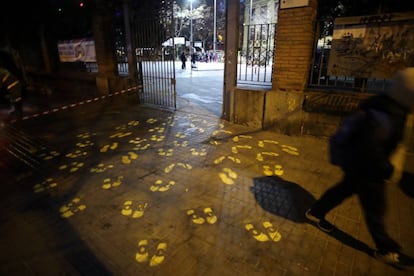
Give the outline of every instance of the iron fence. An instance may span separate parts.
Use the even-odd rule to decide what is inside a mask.
[[[276,29],[276,23],[269,23],[267,24],[245,24],[243,28],[243,32],[241,49],[238,54],[238,72],[237,85],[248,85],[271,86],[272,79],[274,48],[274,40]]]

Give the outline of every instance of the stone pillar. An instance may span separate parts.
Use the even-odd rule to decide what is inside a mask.
[[[272,91],[267,92],[265,101],[263,125],[264,129],[271,129],[277,132],[293,135],[299,135],[302,133],[303,117],[303,112],[302,108],[305,94],[303,92],[307,85],[308,78],[312,60],[312,54],[314,45],[318,0],[309,0],[306,6],[283,8],[284,5],[302,3],[306,1],[289,1],[285,0],[280,6],[275,42],[275,48],[273,74]]]
[[[135,51],[135,47],[133,47],[133,45],[130,24],[131,26],[129,9],[131,8],[130,5],[130,0],[124,0],[123,3],[124,23],[125,29],[125,33],[127,50],[128,68],[129,76],[132,82],[136,83],[138,78],[137,65],[137,60]]]
[[[106,94],[110,92],[111,88],[111,79],[114,80],[117,76],[117,67],[115,55],[115,49],[113,41],[113,17],[112,12],[105,2],[107,1],[95,1],[96,8],[94,9],[93,16],[93,32],[98,70],[98,74],[96,78],[96,84],[99,92]]]
[[[315,30],[317,15],[318,0],[309,0],[308,6],[302,7],[279,9],[277,29],[275,40],[275,46],[273,80],[272,86],[273,90],[294,91],[303,91],[307,84],[312,58],[312,53],[314,44]]]
[[[52,71],[51,67],[52,69],[50,58],[48,53],[49,53],[46,40],[45,33],[45,26],[42,24],[39,28],[39,34],[41,46],[41,50],[44,66],[45,72],[49,75]]]
[[[234,95],[234,91],[237,85],[237,57],[238,53],[239,33],[239,24],[240,4],[239,0],[226,0],[226,26],[225,49],[225,59],[224,76],[223,99],[223,105],[222,118],[226,120],[230,120],[233,116]]]

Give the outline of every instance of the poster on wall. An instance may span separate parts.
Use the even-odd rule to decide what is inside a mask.
[[[405,67],[414,66],[414,17],[407,18],[407,16],[383,15],[383,16],[340,18],[335,20],[332,43],[328,66],[328,75],[335,76],[390,79],[397,70]]]
[[[59,58],[61,62],[96,62],[96,58],[95,47],[94,41],[90,39],[78,39],[76,40],[72,40],[58,41],[58,46]]]
[[[300,7],[304,7],[309,5],[309,0],[281,0],[280,5],[280,9],[296,8]]]

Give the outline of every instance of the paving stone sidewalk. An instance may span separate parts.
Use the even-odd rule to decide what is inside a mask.
[[[323,138],[288,136],[232,124],[213,116],[200,115],[196,112],[176,112],[137,105],[133,94],[123,94],[14,123],[20,134],[45,146],[43,150],[36,152],[43,163],[32,169],[22,166],[11,166],[1,171],[3,191],[0,196],[0,275],[411,275],[409,271],[401,271],[378,262],[371,256],[373,244],[365,225],[357,198],[351,198],[327,216],[340,229],[330,234],[323,233],[305,221],[304,212],[327,188],[340,179],[341,171],[327,162],[327,143]],[[414,215],[414,200],[408,197],[395,185],[389,185],[387,223],[390,232],[403,246],[407,254],[414,255]]]

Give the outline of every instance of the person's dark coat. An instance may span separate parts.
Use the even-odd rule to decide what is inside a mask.
[[[370,98],[361,105],[361,109],[366,112],[366,118],[363,122],[359,132],[353,141],[352,147],[350,150],[350,159],[344,167],[345,172],[359,175],[364,177],[385,179],[390,177],[393,171],[393,167],[390,161],[390,157],[398,145],[402,138],[406,119],[408,114],[408,110],[386,95],[377,95]]]

